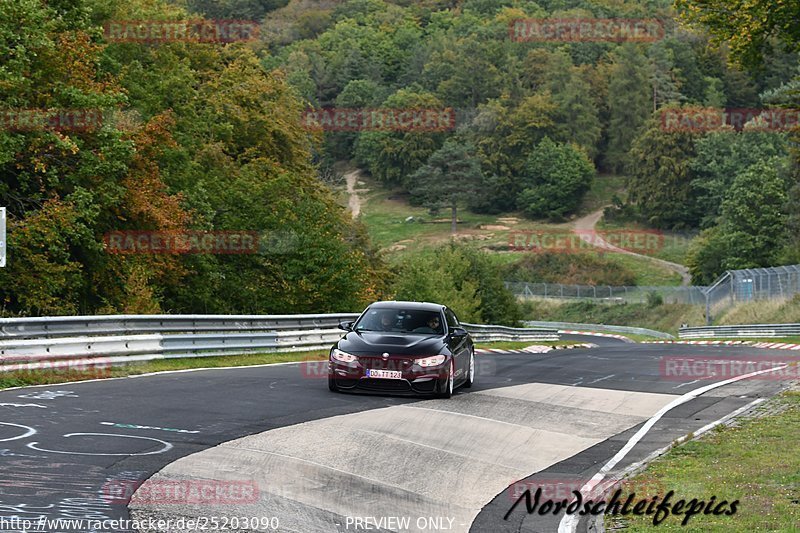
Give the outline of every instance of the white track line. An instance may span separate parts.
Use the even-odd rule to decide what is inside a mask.
[[[311,362],[326,362],[325,358],[319,360],[297,361],[235,366],[219,367],[210,367],[157,371],[148,373],[138,374],[109,378],[101,378],[45,384],[19,386],[0,389],[0,393],[8,391],[33,388],[52,387],[58,387],[70,385],[88,383],[107,382],[119,380],[159,376],[161,375],[193,372],[215,370],[227,370],[249,368],[257,368],[264,367],[294,365]]]
[[[719,387],[761,374],[783,369],[788,365],[783,365],[779,367],[754,372],[715,383],[693,390],[677,398],[665,406],[649,419],[607,463],[581,488],[580,492],[585,495],[591,494],[592,489],[604,479],[607,473],[627,455],[630,451],[647,433],[663,415],[672,409],[695,398],[700,395]],[[575,533],[579,517],[565,514],[559,524],[558,533]]]
[[[663,455],[675,446],[680,444],[686,441],[691,440],[688,434],[677,439],[673,442],[651,453],[643,460],[633,463],[616,475],[612,477],[606,485],[611,487],[626,477],[634,474],[643,469],[649,463],[655,459]],[[764,398],[759,398],[741,407],[717,420],[712,422],[693,432],[692,433],[694,439],[716,427],[739,415],[757,405],[767,400]],[[595,520],[603,520],[603,515],[599,515]]]

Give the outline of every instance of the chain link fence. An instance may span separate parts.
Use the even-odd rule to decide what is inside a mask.
[[[710,286],[605,286],[571,285],[552,283],[506,282],[506,286],[520,299],[535,299],[582,300],[611,303],[649,303],[658,298],[665,303],[705,305],[707,322],[710,326],[713,317],[733,305],[752,301],[786,299],[800,293],[800,265],[737,270],[727,271]]]
[[[506,282],[506,286],[518,297],[523,299],[528,298],[534,299],[539,298],[574,300],[584,300],[601,301],[611,303],[645,303],[656,295],[660,296],[665,303],[675,303],[704,304],[706,299],[704,291],[707,287],[693,286],[603,286],[573,285],[550,283]]]
[[[800,265],[789,266],[735,270],[726,271],[719,279],[706,290],[706,309],[707,321],[710,326],[712,317],[727,308],[735,304],[755,301],[785,299],[792,297],[800,292]]]

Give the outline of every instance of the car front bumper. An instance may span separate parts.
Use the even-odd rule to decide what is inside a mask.
[[[414,364],[412,359],[391,359],[386,361],[375,358],[366,360],[360,358],[357,362],[345,363],[334,360],[329,360],[329,376],[337,388],[346,391],[400,394],[405,395],[428,395],[440,392],[447,382],[449,359],[442,364],[435,367],[422,368]],[[401,378],[375,378],[366,376],[368,369],[401,371]]]

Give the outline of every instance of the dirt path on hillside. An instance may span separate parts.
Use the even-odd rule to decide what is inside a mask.
[[[348,195],[348,206],[352,214],[352,218],[357,218],[361,211],[361,200],[358,194],[359,191],[356,188],[360,174],[360,171],[357,169],[344,175],[346,182],[346,188]]]
[[[606,241],[599,235],[593,232],[597,223],[603,215],[604,208],[600,209],[574,221],[573,226],[574,230],[582,240],[598,248],[624,254],[632,255],[642,257],[662,265],[680,275],[682,279],[682,286],[688,286],[691,284],[691,276],[686,266],[664,260],[646,255],[640,254],[614,246]]]

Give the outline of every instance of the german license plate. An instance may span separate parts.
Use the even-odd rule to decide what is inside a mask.
[[[387,379],[402,379],[402,371],[375,370],[377,369],[366,369],[366,377],[372,378]]]

